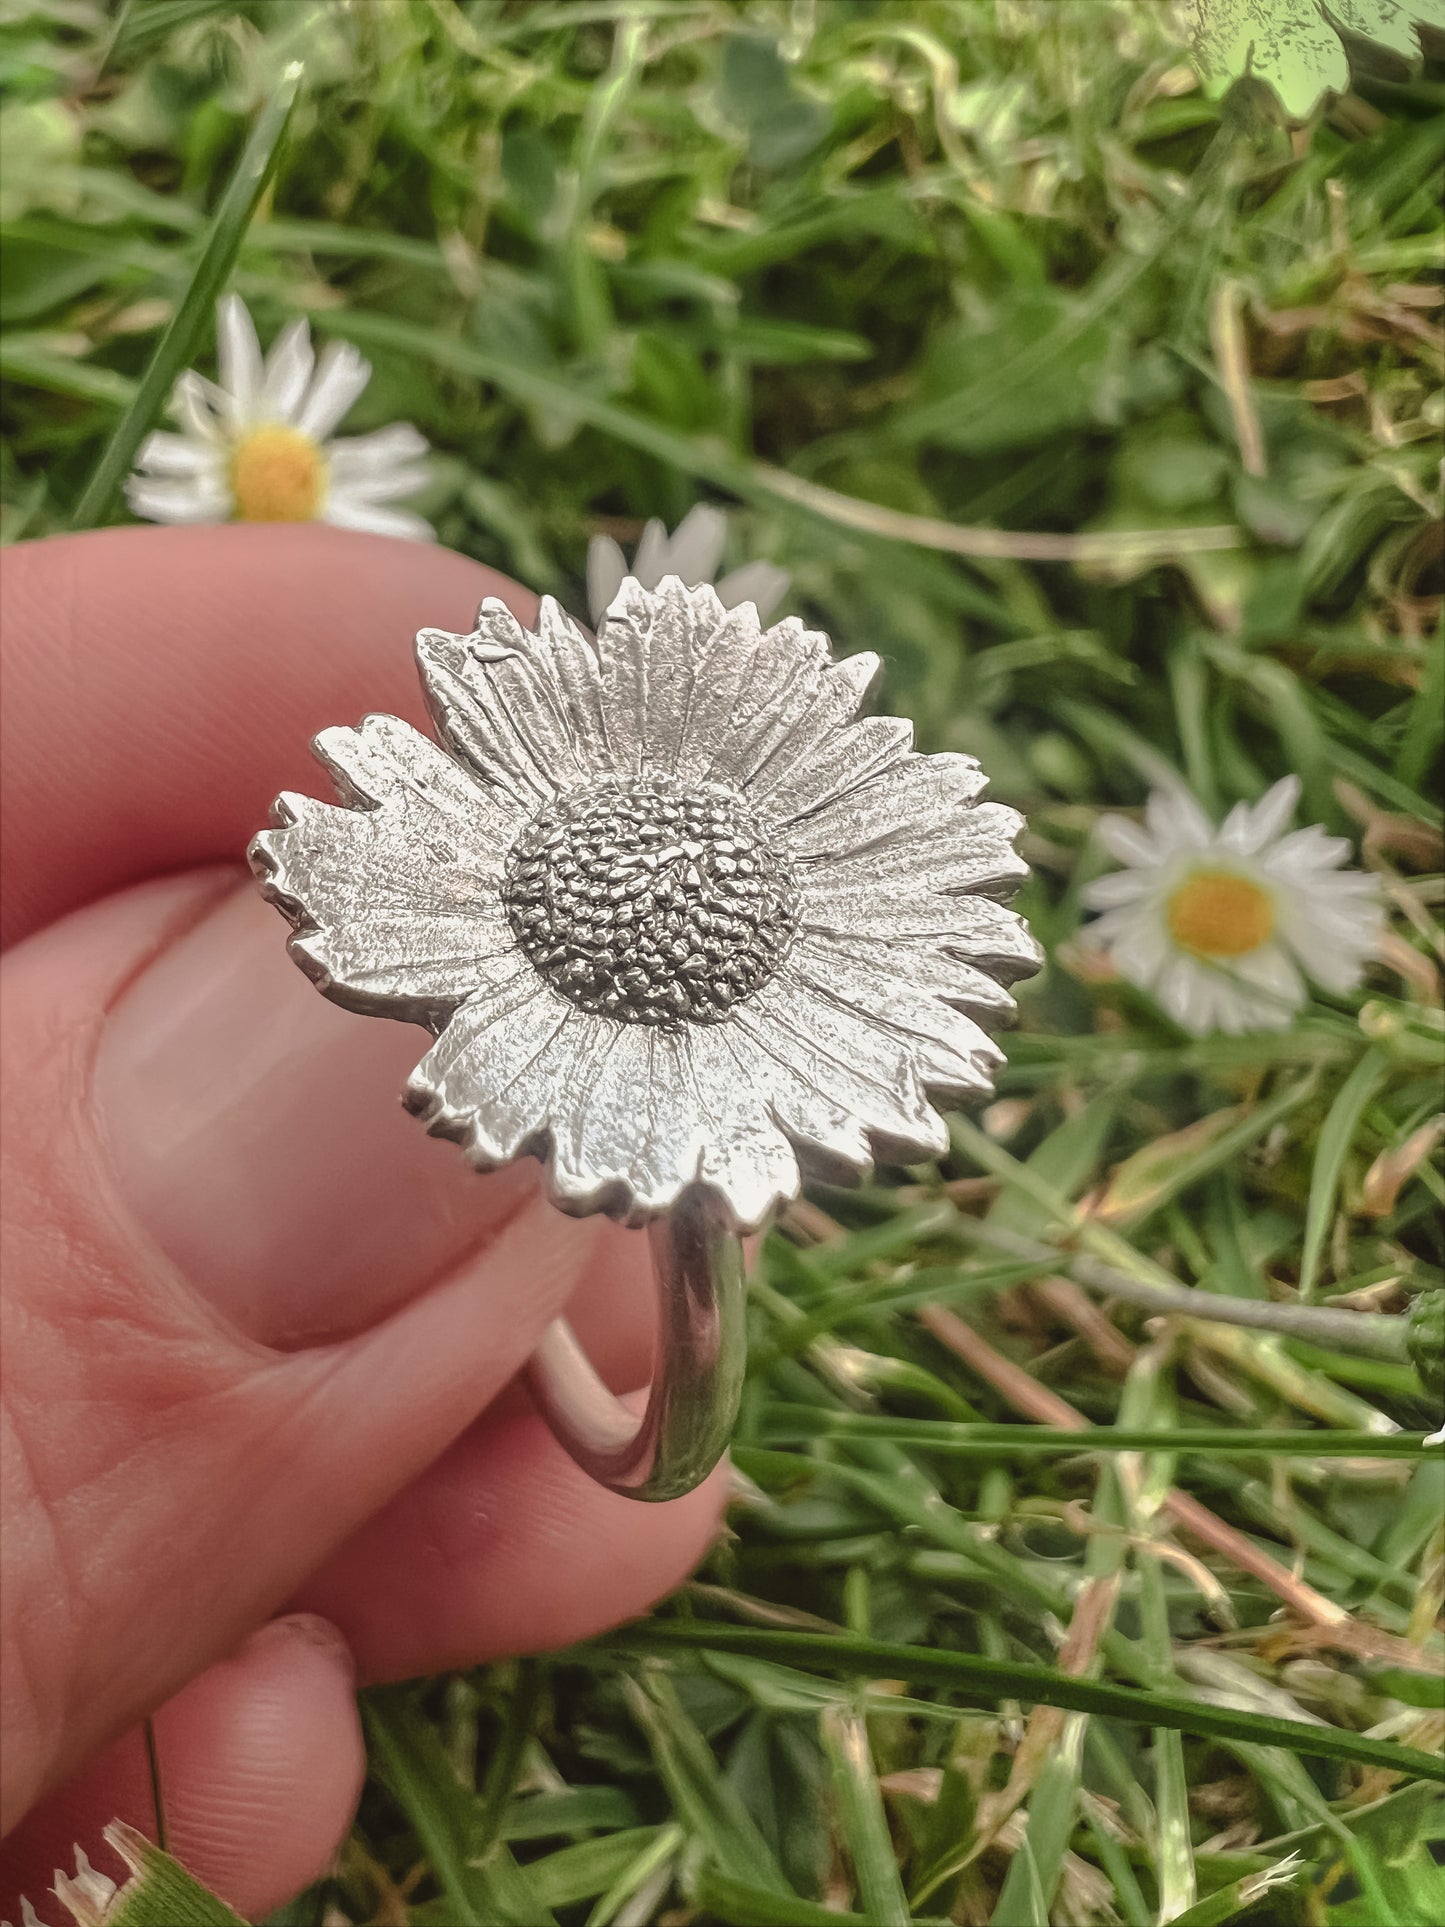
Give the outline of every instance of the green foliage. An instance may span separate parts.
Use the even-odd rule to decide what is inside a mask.
[[[1445,1290],[1423,1291],[1415,1300],[1409,1316],[1407,1343],[1409,1356],[1427,1391],[1436,1396],[1445,1395]]]
[[[1207,80],[1218,86],[1248,75],[1269,85],[1291,119],[1306,120],[1328,95],[1346,92],[1353,68],[1399,77],[1418,69],[1424,50],[1445,44],[1445,0],[1298,0],[1190,0],[1194,21],[1193,52]]]
[[[678,518],[700,494],[734,503],[730,564],[763,553],[793,572],[793,605],[849,647],[878,647],[927,747],[972,750],[1029,818],[1027,911],[1052,960],[1025,992],[999,1097],[938,1165],[811,1197],[768,1243],[755,1285],[733,1532],[651,1628],[576,1652],[367,1696],[373,1779],[336,1877],[281,1918],[607,1922],[1046,1919],[1347,1922],[1429,1909],[1438,1799],[1442,1466],[1420,1440],[1439,1421],[1427,1348],[1415,1365],[1080,1301],[1060,1280],[1075,1247],[1156,1285],[1394,1314],[1442,1286],[1439,936],[1445,647],[1438,626],[1442,95],[1428,74],[1369,71],[1293,136],[1255,86],[1206,97],[1162,7],[999,0],[596,0],[153,0],[120,13],[91,0],[35,0],[5,15],[0,226],[3,534],[36,537],[98,511],[107,453],[144,434],[220,246],[266,338],[295,313],[362,346],[376,372],[349,428],[412,419],[436,450],[425,509],[445,542],[580,607],[586,537]],[[1092,827],[1174,770],[1217,812],[1297,770],[1309,819],[1360,841],[1393,910],[1391,948],[1359,995],[1318,998],[1285,1033],[1190,1040],[1089,955],[1078,892],[1104,864]],[[258,139],[275,168],[242,236],[230,222]],[[1168,1511],[1170,1490],[1209,1509],[1227,1536],[1207,1544]],[[272,140],[278,73],[303,63],[285,141]],[[1061,1246],[1057,1263],[989,1247],[989,1232]]]

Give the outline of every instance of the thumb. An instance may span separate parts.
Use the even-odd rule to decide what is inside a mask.
[[[321,1001],[287,959],[273,913],[231,871],[145,884],[78,913],[13,948],[1,963],[6,1296],[0,1464],[7,1557],[6,1607],[0,1629],[0,1712],[6,1731],[0,1809],[6,1827],[97,1747],[159,1703],[276,1609],[329,1551],[447,1447],[515,1371],[573,1290],[593,1235],[546,1204],[525,1170],[483,1180],[418,1132],[395,1099],[425,1039],[411,1028],[358,1022]]]

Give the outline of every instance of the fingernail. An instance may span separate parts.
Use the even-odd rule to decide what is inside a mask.
[[[299,1642],[319,1651],[354,1683],[357,1671],[354,1655],[348,1641],[337,1625],[320,1614],[309,1612],[292,1612],[270,1621],[251,1636],[241,1651],[254,1651],[268,1644]]]
[[[283,922],[250,886],[242,884],[152,961],[111,1010],[95,1063],[93,1088],[99,1124],[123,1193],[142,1226],[196,1287],[246,1334],[279,1347],[313,1343],[362,1329],[452,1268],[519,1209],[535,1185],[535,1170],[525,1165],[486,1178],[475,1173],[454,1146],[432,1141],[402,1109],[399,1093],[431,1040],[420,1027],[355,1016],[328,1003],[288,958]]]

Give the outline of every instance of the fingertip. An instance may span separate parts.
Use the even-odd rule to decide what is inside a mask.
[[[335,1625],[312,1613],[294,1613],[266,1624],[231,1656],[210,1668],[157,1711],[153,1723],[168,1847],[197,1878],[248,1919],[264,1914],[323,1874],[351,1820],[365,1775],[365,1752],[354,1697],[354,1666],[344,1637]],[[35,1899],[49,1890],[53,1867],[74,1868],[74,1844],[78,1842],[98,1871],[121,1883],[127,1869],[102,1839],[102,1828],[119,1817],[154,1839],[159,1831],[144,1733],[136,1728],[99,1754],[84,1771],[29,1815],[0,1847],[0,1914],[19,1919],[19,1894]]]
[[[729,1489],[729,1467],[724,1460],[694,1492],[662,1504],[641,1504],[598,1485],[566,1455],[535,1410],[490,1412],[400,1496],[365,1524],[303,1588],[297,1602],[334,1618],[343,1627],[364,1683],[462,1667],[509,1655],[562,1648],[643,1614],[691,1575],[718,1536]]]

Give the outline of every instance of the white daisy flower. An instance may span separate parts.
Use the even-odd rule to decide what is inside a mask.
[[[909,1159],[942,1154],[949,1139],[930,1092],[987,1093],[1002,1054],[985,1029],[1013,1014],[1006,985],[1036,969],[1040,953],[1019,916],[1003,905],[1026,869],[1012,846],[1022,820],[1011,808],[978,800],[986,779],[970,756],[915,754],[908,723],[856,713],[880,666],[872,654],[833,663],[826,638],[790,618],[764,632],[751,605],[726,613],[713,589],[667,578],[655,594],[627,579],[592,639],[547,598],[532,632],[495,598],[483,603],[474,634],[422,630],[416,653],[444,748],[392,716],[321,732],[314,746],[336,776],[342,808],[285,792],[251,854],[266,893],[296,925],[291,954],[330,998],[352,1009],[422,1022],[436,1039],[407,1086],[407,1106],[487,1169],[530,1151],[549,1158],[557,1201],[577,1212],[601,1207],[637,1223],[667,1211],[690,1184],[710,1186],[744,1229],[798,1190],[800,1155],[833,1172],[866,1169],[875,1150]]]
[[[324,521],[344,527],[420,540],[433,540],[434,532],[422,516],[386,505],[424,484],[427,443],[414,427],[402,422],[357,438],[328,439],[368,384],[371,366],[348,342],[329,343],[317,359],[304,317],[287,324],[264,359],[252,320],[240,298],[228,294],[218,305],[219,385],[190,370],[177,383],[171,407],[184,433],[154,432],[143,445],[125,491],[132,512],[145,519],[168,523]]]
[[[697,504],[669,537],[662,520],[649,519],[630,564],[619,544],[608,535],[595,535],[589,543],[587,563],[587,593],[592,622],[598,624],[629,575],[647,589],[655,589],[665,576],[676,576],[687,587],[712,584],[725,610],[751,601],[765,621],[785,595],[791,579],[788,572],[766,561],[754,561],[715,580],[726,540],[727,518],[722,510],[710,504]]]
[[[1315,825],[1284,834],[1301,790],[1293,775],[1275,784],[1256,805],[1238,804],[1217,829],[1185,789],[1156,790],[1147,801],[1144,826],[1119,816],[1105,816],[1098,825],[1100,840],[1126,868],[1096,880],[1083,892],[1086,906],[1104,912],[1086,934],[1108,951],[1120,975],[1151,994],[1182,1027],[1198,1035],[1285,1028],[1306,997],[1304,974],[1326,990],[1342,994],[1355,986],[1380,934],[1381,915],[1374,878],[1342,868],[1351,846]]]

